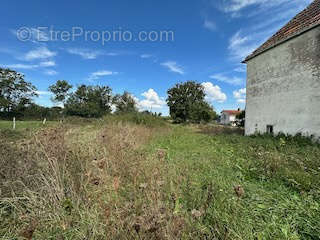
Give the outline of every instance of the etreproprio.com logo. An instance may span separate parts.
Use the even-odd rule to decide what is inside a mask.
[[[38,27],[34,28],[26,27],[21,27],[16,31],[16,35],[19,41],[35,41],[39,42],[58,41],[68,42],[69,41],[76,41],[80,40],[96,42],[100,43],[104,45],[109,42],[174,42],[175,38],[175,33],[171,30],[160,30],[144,31],[144,30],[136,32],[129,30],[125,30],[121,28],[114,30],[87,30],[82,27],[73,27],[69,30],[57,30],[52,28],[46,27]]]

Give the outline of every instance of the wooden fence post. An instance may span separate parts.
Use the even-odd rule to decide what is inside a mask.
[[[16,126],[16,120],[14,116],[13,118],[13,130],[15,130]]]
[[[42,124],[45,125],[46,123],[46,119],[45,117]]]

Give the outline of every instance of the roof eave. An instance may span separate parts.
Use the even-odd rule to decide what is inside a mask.
[[[316,26],[320,26],[320,23],[316,23],[316,24],[310,26],[301,30],[302,31],[297,32],[294,34],[288,37],[287,38],[280,41],[275,44],[268,47],[262,50],[262,51],[255,54],[252,54],[246,57],[241,63],[243,63],[245,64],[250,60],[267,51],[279,45],[296,37],[301,35],[306,32],[312,29],[318,27]]]

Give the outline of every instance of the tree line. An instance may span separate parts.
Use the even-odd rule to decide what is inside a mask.
[[[29,82],[25,81],[25,76],[13,70],[0,68],[0,118],[5,119],[14,117],[27,119],[30,118],[50,118],[55,119],[64,116],[76,116],[88,118],[98,118],[108,114],[139,113],[138,104],[130,93],[126,91],[122,94],[113,94],[112,90],[109,86],[89,85],[82,84],[74,88],[72,85],[65,80],[59,80],[47,89],[53,94],[51,100],[60,106],[51,108],[40,106],[34,103],[33,99],[38,96],[36,87]],[[199,122],[203,121],[208,122],[217,118],[217,114],[209,103],[205,101],[205,93],[202,85],[194,81],[190,81],[183,83],[178,83],[167,91],[168,95],[166,100],[169,107],[171,118],[176,122]],[[143,114],[153,114],[148,111],[144,111]]]

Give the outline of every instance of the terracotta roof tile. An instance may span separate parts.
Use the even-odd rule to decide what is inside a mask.
[[[240,114],[242,112],[238,110],[223,110],[222,113],[228,113],[234,115]]]
[[[244,63],[251,59],[265,51],[283,42],[284,41],[289,39],[313,27],[320,25],[320,0],[315,0],[305,9],[297,15],[282,28],[277,32],[268,40],[257,49],[244,60]]]

